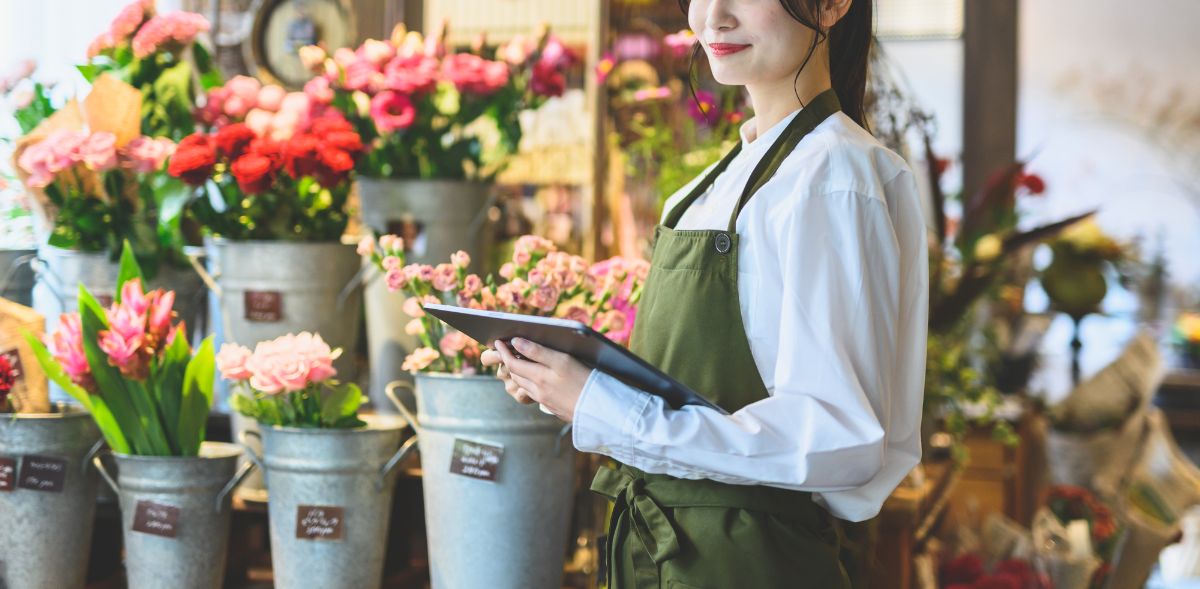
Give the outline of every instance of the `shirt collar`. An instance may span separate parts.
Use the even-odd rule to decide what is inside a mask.
[[[757,117],[752,117],[744,122],[739,129],[743,152],[751,150],[764,150],[775,141],[801,109],[798,108],[761,134],[756,135],[756,127]]]

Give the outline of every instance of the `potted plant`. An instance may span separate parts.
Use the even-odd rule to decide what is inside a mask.
[[[31,305],[34,276],[29,264],[36,256],[32,212],[20,194],[8,161],[0,163],[0,296],[27,306]],[[55,109],[49,97],[53,86],[33,79],[37,65],[34,60],[28,59],[20,62],[0,80],[0,98],[12,105],[11,112],[22,134],[30,132]],[[8,138],[0,136],[0,143],[9,143]]]
[[[533,39],[519,34],[503,46],[490,45],[482,40],[459,52],[445,46],[445,24],[427,38],[398,26],[387,40],[368,39],[356,49],[341,48],[330,55],[316,45],[301,49],[301,58],[317,75],[304,88],[313,99],[341,111],[359,133],[369,150],[358,162],[358,192],[363,222],[375,235],[396,233],[405,238],[413,262],[434,263],[463,248],[478,261],[488,259],[487,219],[494,177],[504,168],[507,157],[516,151],[521,135],[520,112],[540,106],[548,97],[560,95],[566,86],[564,72],[579,60],[557,37],[544,30]],[[372,376],[371,397],[381,402],[383,385],[402,375],[401,358],[413,349],[413,341],[400,330],[401,315],[390,304],[386,291],[377,279],[367,286],[365,295]]]
[[[90,454],[98,450],[102,442],[98,428],[85,410],[77,405],[48,404],[46,387],[32,350],[19,335],[22,330],[42,333],[44,322],[34,310],[0,299],[0,510],[7,523],[0,528],[5,564],[0,570],[0,586],[18,589],[45,587],[83,587],[88,564],[98,479],[90,464]]]
[[[359,301],[350,290],[360,266],[353,245],[340,240],[349,220],[347,204],[355,162],[364,154],[363,142],[350,124],[334,111],[311,105],[303,94],[293,92],[275,100],[292,120],[291,126],[261,125],[250,116],[261,109],[241,110],[245,120],[218,119],[212,131],[195,133],[183,139],[168,163],[169,174],[196,188],[193,212],[212,238],[208,242],[209,269],[220,310],[223,341],[247,344],[293,332],[310,331],[323,333],[333,346],[351,350],[357,339]],[[245,93],[241,88],[250,82],[254,99],[275,87],[261,88],[248,78],[235,78],[220,90]],[[339,374],[353,382],[356,370],[352,353],[337,361]],[[225,105],[238,97],[232,93]]]
[[[396,478],[393,470],[414,443],[399,449],[404,422],[396,416],[357,415],[364,397],[356,384],[337,382],[333,362],[342,350],[334,350],[318,335],[305,332],[258,343],[253,350],[234,344],[224,344],[216,360],[222,376],[234,384],[233,409],[261,424],[262,455],[247,445],[247,453],[264,471],[270,493],[269,510],[272,561],[276,587],[378,587],[382,580],[386,542]]]
[[[616,258],[590,265],[580,257],[557,251],[550,241],[534,236],[521,237],[515,244],[512,260],[500,269],[500,279],[469,273],[470,256],[462,250],[440,265],[406,264],[403,238],[387,234],[377,241],[366,239],[359,248],[383,273],[388,288],[408,295],[402,307],[413,318],[405,328],[422,342],[404,361],[404,369],[415,374],[415,415],[395,393],[408,385],[400,380],[388,386],[388,393],[417,433],[422,460],[426,518],[434,587],[477,587],[502,579],[511,586],[535,588],[559,587],[574,488],[574,449],[565,438],[570,426],[532,406],[516,404],[505,394],[503,383],[480,364],[481,345],[423,312],[422,306],[430,302],[581,320],[623,344],[631,332],[648,262]]]
[[[83,285],[79,289],[79,311],[63,315],[47,346],[30,335],[28,341],[45,373],[90,412],[109,446],[120,472],[114,481],[99,456],[92,459],[105,480],[120,497],[129,587],[221,587],[231,520],[229,493],[250,468],[237,471],[238,446],[203,441],[212,398],[213,352],[210,337],[193,352],[173,309],[176,293],[162,289],[148,291],[129,245],[122,252],[119,289],[111,305],[104,307]]]

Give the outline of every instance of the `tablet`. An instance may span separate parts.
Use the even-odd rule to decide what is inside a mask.
[[[670,407],[678,409],[686,405],[698,405],[711,408],[726,415],[725,411],[623,347],[581,322],[570,320],[474,309],[440,304],[427,304],[422,307],[428,313],[479,342],[492,346],[496,340],[507,342],[515,337],[520,337],[572,356],[591,368],[598,369],[631,386],[663,398]]]

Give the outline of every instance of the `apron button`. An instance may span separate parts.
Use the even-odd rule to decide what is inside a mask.
[[[720,254],[725,254],[730,251],[732,243],[730,236],[725,233],[720,233],[715,236],[714,242],[716,251]]]

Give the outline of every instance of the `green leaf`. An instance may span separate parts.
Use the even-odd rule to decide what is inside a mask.
[[[194,456],[198,454],[200,446],[204,439],[208,415],[211,407],[214,369],[214,358],[212,336],[208,336],[202,343],[188,364],[184,374],[183,391],[179,425],[180,449],[183,456]]]
[[[76,68],[88,83],[92,83],[97,78],[101,72],[101,69],[96,65],[88,63],[90,64],[85,64],[77,65]]]
[[[347,417],[356,417],[356,413],[362,402],[362,393],[357,385],[350,383],[343,386],[335,387],[329,394],[325,396],[321,404],[321,425],[325,427],[335,427],[338,422]]]
[[[131,453],[141,455],[159,455],[160,447],[152,442],[145,426],[145,413],[141,408],[136,406],[131,394],[126,387],[124,378],[117,369],[109,365],[107,356],[98,346],[98,333],[108,327],[102,308],[84,286],[80,285],[79,298],[84,352],[93,376],[97,384],[98,396],[104,400],[112,410],[113,416],[130,445]]]
[[[190,351],[185,337],[177,336],[164,352],[155,380],[154,390],[165,430],[172,447],[177,449],[181,448],[180,437],[180,422],[184,379]]]
[[[126,282],[135,278],[142,280],[142,288],[146,288],[145,280],[139,265],[134,254],[133,249],[128,240],[124,240],[121,254],[115,301],[121,303],[121,293],[122,287]]]

